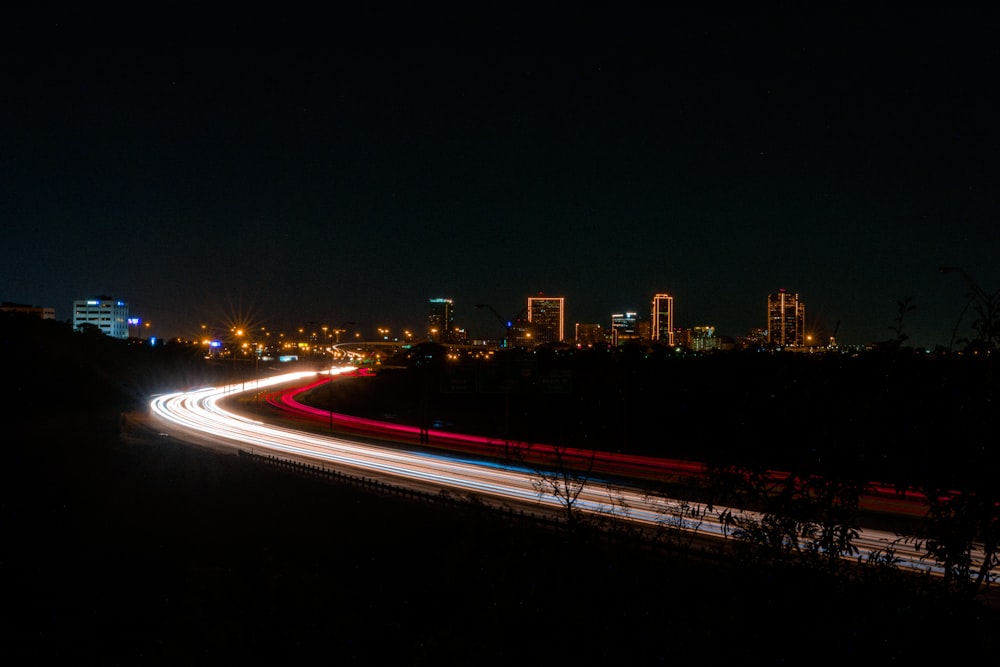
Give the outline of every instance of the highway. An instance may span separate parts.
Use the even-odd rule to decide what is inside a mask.
[[[704,477],[704,466],[701,462],[614,452],[585,450],[568,447],[555,448],[544,443],[505,443],[503,439],[432,428],[425,431],[410,425],[372,419],[320,409],[299,401],[300,395],[328,382],[330,378],[322,377],[316,380],[297,383],[290,388],[266,393],[266,403],[289,414],[329,425],[332,430],[371,436],[380,440],[398,442],[406,448],[424,442],[435,449],[467,456],[528,464],[536,468],[561,464],[581,470],[590,470],[594,476],[638,482],[654,482],[695,480]],[[927,512],[927,500],[921,493],[910,489],[900,493],[892,487],[871,482],[860,498],[860,509],[920,517]],[[789,476],[785,472],[774,470],[768,472],[776,487]],[[362,369],[358,373],[365,374],[368,370]]]
[[[301,431],[259,421],[225,409],[221,401],[242,392],[254,392],[300,382],[317,375],[313,370],[158,396],[150,402],[151,412],[161,430],[182,440],[202,445],[246,449],[302,461],[356,475],[374,477],[393,484],[420,489],[474,495],[495,505],[566,517],[568,502],[573,512],[612,518],[648,527],[666,526],[726,540],[733,529],[720,518],[729,508],[696,506],[672,499],[651,496],[642,489],[594,478],[583,480],[567,475],[545,475],[529,468],[479,461],[458,455],[412,451],[400,448],[400,444],[379,444],[361,436],[327,435]],[[855,542],[862,555],[883,552],[891,545],[900,566],[939,574],[942,568],[893,534],[864,528]],[[330,374],[354,372],[353,366],[331,369]],[[733,515],[753,518],[753,514],[732,510]],[[982,553],[973,555],[981,563]],[[993,581],[997,581],[998,572],[993,572]]]

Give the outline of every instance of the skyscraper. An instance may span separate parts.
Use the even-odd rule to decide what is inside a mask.
[[[674,338],[673,311],[673,297],[667,294],[655,294],[653,298],[651,318],[652,331],[651,336],[653,341],[672,346],[675,344]]]
[[[639,338],[637,330],[637,313],[633,312],[625,312],[623,313],[613,313],[611,316],[612,344],[617,346],[629,341],[633,341]]]
[[[805,345],[805,305],[800,301],[798,293],[788,293],[785,289],[781,289],[777,292],[768,296],[768,319],[767,338],[768,344],[784,347],[799,347]]]
[[[429,302],[429,310],[427,339],[433,342],[444,343],[451,342],[454,329],[454,305],[452,299],[442,298],[431,298]]]
[[[128,303],[105,296],[101,296],[96,298],[75,300],[73,304],[73,330],[79,330],[81,326],[88,325],[96,326],[102,333],[117,338],[125,339],[129,337],[128,326]]]
[[[559,342],[565,339],[564,328],[565,313],[564,308],[564,297],[546,297],[541,295],[537,297],[528,297],[527,312],[528,321],[533,325],[534,339],[537,344]]]

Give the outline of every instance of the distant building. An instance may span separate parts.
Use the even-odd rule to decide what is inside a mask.
[[[758,349],[764,347],[767,342],[767,328],[752,328],[748,333],[735,339],[734,344],[741,349]]]
[[[778,292],[769,295],[767,313],[768,324],[767,333],[767,344],[782,347],[800,347],[805,345],[805,307],[797,293],[790,293],[781,288]]]
[[[511,323],[509,330],[509,344],[513,347],[521,347],[530,348],[537,344],[536,329],[534,325],[526,320],[519,318]]]
[[[97,298],[76,300],[73,303],[73,330],[78,330],[85,325],[92,325],[97,327],[102,333],[115,338],[125,339],[129,337],[128,326],[128,304],[120,300],[116,300],[106,296],[96,297]]]
[[[452,299],[442,298],[431,298],[429,302],[427,340],[438,343],[451,343],[455,332],[454,313],[454,304]]]
[[[613,345],[619,346],[627,342],[639,340],[639,335],[637,329],[637,312],[625,312],[623,313],[613,313],[611,317],[612,341]]]
[[[577,323],[575,326],[575,338],[577,345],[584,347],[591,347],[597,345],[603,345],[606,341],[606,335],[604,330],[600,324],[594,323]]]
[[[636,334],[639,340],[648,341],[651,339],[651,322],[639,318],[636,323]]]
[[[564,324],[565,318],[565,297],[547,297],[541,296],[528,298],[527,309],[528,322],[532,325],[532,333],[535,344],[562,342],[565,338]]]
[[[667,294],[655,294],[652,301],[651,322],[651,340],[655,343],[666,344],[671,346],[675,345],[674,336],[674,327],[673,322],[674,318],[673,297]]]
[[[715,327],[710,325],[703,326],[694,326],[691,332],[691,340],[690,349],[697,351],[707,351],[720,349],[721,345],[721,340],[715,335]]]
[[[13,313],[19,313],[36,317],[40,319],[55,319],[55,312],[54,308],[48,308],[8,302],[3,302],[0,306],[0,312]]]
[[[674,346],[683,348],[692,349],[692,329],[688,328],[681,328],[679,327],[674,329],[673,334]]]

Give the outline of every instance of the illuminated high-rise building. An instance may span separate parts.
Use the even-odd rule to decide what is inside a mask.
[[[667,294],[657,294],[653,296],[651,318],[651,337],[653,341],[672,346],[675,344],[674,337],[674,318],[673,297]]]
[[[612,344],[617,346],[629,341],[637,340],[639,337],[637,330],[637,312],[625,312],[623,313],[612,313],[611,318]]]
[[[429,309],[427,337],[429,341],[440,343],[451,342],[455,328],[454,321],[454,304],[452,299],[442,298],[431,298],[429,302]]]
[[[768,317],[767,338],[768,344],[783,347],[799,347],[805,345],[805,307],[797,293],[790,293],[783,289],[768,296]]]
[[[697,351],[706,351],[719,349],[721,342],[715,333],[715,327],[711,325],[693,326],[691,333],[691,340],[690,349]]]
[[[128,324],[128,303],[105,296],[95,298],[75,300],[73,304],[73,330],[79,330],[81,326],[88,325],[96,326],[101,332],[112,337],[124,339],[129,337]]]
[[[559,342],[565,339],[564,325],[565,313],[564,305],[565,297],[549,297],[541,296],[535,297],[529,297],[527,304],[527,317],[532,326],[534,340],[538,344]]]

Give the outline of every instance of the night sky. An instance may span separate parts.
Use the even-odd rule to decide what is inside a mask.
[[[69,319],[73,299],[105,294],[126,300],[162,336],[196,336],[202,322],[215,328],[242,318],[286,330],[313,321],[332,326],[351,320],[363,331],[425,327],[428,298],[455,298],[458,320],[475,336],[502,336],[502,327],[478,302],[514,317],[530,295],[566,296],[568,331],[575,322],[610,323],[610,313],[632,309],[647,317],[654,292],[674,295],[677,326],[714,324],[719,333],[738,336],[765,324],[767,294],[781,288],[801,294],[809,328],[822,337],[837,327],[841,344],[890,339],[898,301],[913,297],[905,328],[914,346],[948,345],[968,291],[960,273],[940,274],[939,265],[961,266],[987,293],[1000,289],[1000,203],[998,199],[1000,14],[987,8],[790,10],[778,5],[740,12],[648,11],[621,2],[583,10],[571,4],[490,6],[493,15],[433,12],[309,10],[282,3],[241,3],[210,17],[182,3],[152,2],[69,11],[57,5],[0,18],[0,217],[0,300],[55,308],[57,319]]]

